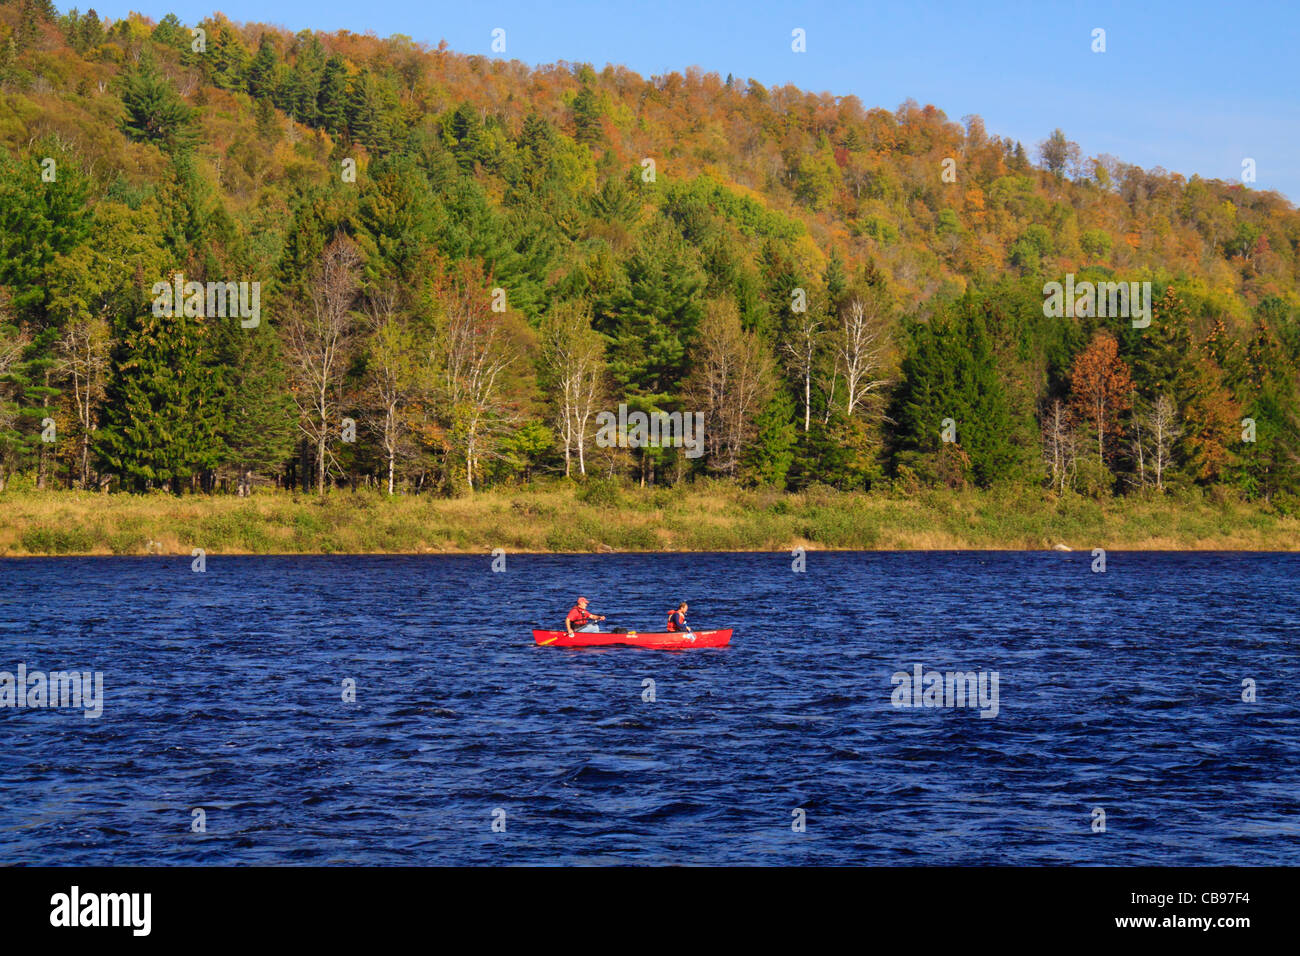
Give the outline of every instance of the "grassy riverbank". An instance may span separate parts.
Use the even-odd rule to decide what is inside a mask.
[[[209,554],[344,553],[486,553],[498,547],[510,552],[693,551],[820,549],[1044,549],[1062,543],[1074,549],[1153,549],[1300,550],[1300,519],[1264,505],[1201,498],[1054,499],[1036,491],[926,492],[910,497],[840,493],[823,489],[790,495],[708,484],[676,489],[637,489],[596,482],[582,487],[553,483],[523,489],[499,490],[456,499],[336,492],[324,498],[264,492],[251,498],[12,491],[0,494],[0,555],[101,554],[188,554],[198,546]]]

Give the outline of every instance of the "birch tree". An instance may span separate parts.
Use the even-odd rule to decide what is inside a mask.
[[[409,451],[407,419],[408,403],[417,390],[420,370],[415,332],[400,311],[398,291],[391,285],[384,285],[371,294],[365,303],[369,334],[366,344],[366,397],[369,410],[366,422],[379,439],[385,458],[387,477],[387,492],[391,497],[395,492],[396,461]]]
[[[299,410],[299,428],[315,446],[317,458],[317,492],[323,496],[331,447],[335,434],[335,417],[342,400],[342,382],[353,347],[353,306],[358,292],[361,258],[353,242],[339,234],[325,248],[311,275],[308,307],[294,313],[286,324],[286,345],[295,379],[293,394]]]
[[[81,315],[70,320],[56,347],[59,358],[57,369],[72,385],[72,395],[80,429],[78,463],[80,488],[88,488],[90,469],[90,451],[106,389],[111,342],[108,320],[102,315]]]
[[[799,317],[782,348],[788,358],[788,365],[799,377],[803,383],[804,427],[805,434],[810,430],[812,381],[823,333],[822,324],[811,312],[799,313]]]
[[[496,440],[522,418],[506,399],[506,377],[520,356],[507,327],[505,314],[492,311],[488,292],[477,283],[470,270],[464,269],[438,294],[442,313],[432,356],[434,366],[439,372],[440,386],[452,447],[464,465],[466,486],[472,493],[475,488],[475,473],[480,470],[482,459],[495,453]]]
[[[845,307],[833,341],[838,366],[845,379],[846,397],[846,414],[851,417],[870,395],[888,384],[888,380],[877,376],[883,367],[887,340],[888,314],[882,297],[876,293],[868,297],[855,296]]]
[[[738,472],[742,450],[756,434],[756,418],[775,392],[775,363],[759,336],[743,330],[735,303],[729,299],[710,302],[699,330],[693,379],[688,395],[705,415],[705,443],[713,470],[732,476]],[[688,406],[684,415],[696,411]]]
[[[22,438],[16,428],[20,416],[14,388],[10,385],[7,376],[17,364],[30,344],[29,338],[15,326],[7,324],[6,299],[0,289],[0,492],[5,489],[9,475],[14,468],[14,457],[12,453]]]
[[[1044,458],[1049,467],[1053,490],[1063,495],[1070,476],[1076,468],[1077,444],[1072,421],[1066,408],[1060,400],[1055,400],[1044,418],[1043,429],[1043,442]]]
[[[1148,463],[1154,474],[1155,487],[1163,493],[1163,476],[1173,465],[1173,447],[1184,432],[1179,424],[1176,407],[1169,395],[1161,394],[1150,407],[1137,416],[1136,426],[1139,434],[1139,446],[1144,445],[1143,456],[1143,472]],[[1146,436],[1144,440],[1141,436],[1143,431]]]
[[[604,393],[603,384],[605,369],[603,340],[591,327],[589,306],[560,302],[541,324],[541,357],[546,376],[555,393],[557,431],[564,446],[565,476],[570,477],[575,458],[579,474],[586,475],[586,446],[588,434]]]

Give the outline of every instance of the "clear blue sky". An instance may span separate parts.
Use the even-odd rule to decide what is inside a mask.
[[[671,0],[652,3],[466,0],[455,3],[388,0],[131,0],[80,1],[114,20],[133,8],[156,20],[171,11],[191,26],[217,8],[235,21],[269,23],[288,28],[402,34],[435,46],[442,38],[457,52],[491,55],[491,30],[506,29],[507,57],[533,65],[558,61],[623,64],[645,76],[695,66],[772,86],[788,82],[813,91],[857,95],[866,107],[894,108],[908,97],[936,105],[955,121],[972,112],[983,116],[988,132],[1021,140],[1030,151],[1058,125],[1089,155],[1109,153],[1127,162],[1213,178],[1239,179],[1245,157],[1256,160],[1258,189],[1276,189],[1295,202],[1300,198],[1300,8],[1296,0],[1249,0],[1245,2],[1051,2],[890,0],[883,2],[748,3]],[[791,31],[799,26],[807,33],[807,53],[791,52]],[[1106,53],[1091,52],[1093,28],[1106,29]]]

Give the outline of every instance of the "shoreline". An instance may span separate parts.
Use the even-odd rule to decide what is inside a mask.
[[[779,553],[801,547],[808,551],[1059,551],[1062,544],[1071,550],[1300,552],[1300,517],[1282,506],[1203,497],[1055,498],[1038,489],[928,490],[909,495],[815,489],[790,493],[705,482],[683,487],[640,488],[593,481],[585,485],[549,480],[535,485],[489,491],[463,497],[388,496],[372,491],[334,491],[322,498],[286,492],[262,492],[249,497],[103,494],[99,492],[10,490],[0,494],[0,557],[107,556],[191,556],[195,547],[210,555],[489,555],[498,548],[509,554]]]
[[[492,557],[492,552],[479,550],[414,552],[406,551],[337,552],[311,551],[289,552],[214,551],[205,551],[205,557],[299,558],[446,557]],[[1032,554],[1043,553],[1076,553],[1091,557],[1091,550],[1082,547],[1065,550],[1049,548],[979,547],[954,548],[813,548],[805,548],[807,554],[866,554],[943,553],[957,554],[1002,553]],[[753,554],[790,556],[790,550],[753,549],[749,550],[723,549],[714,551],[702,550],[616,551],[505,551],[506,556],[573,556],[602,555],[610,557],[636,555],[748,555]],[[1107,547],[1106,554],[1236,554],[1283,555],[1300,553],[1300,549],[1208,547],[1183,548]],[[120,554],[104,550],[72,553],[42,553],[0,554],[0,561],[100,558],[192,558],[192,552]]]

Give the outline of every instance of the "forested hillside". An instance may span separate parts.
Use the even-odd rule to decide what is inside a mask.
[[[838,97],[695,70],[645,78],[616,66],[526,65],[352,33],[297,33],[221,19],[104,22],[92,11],[59,13],[45,0],[0,0],[0,485],[218,492],[270,487],[378,486],[395,493],[450,494],[553,474],[619,476],[661,485],[715,476],[750,485],[912,491],[930,485],[1036,484],[1055,494],[1232,493],[1294,509],[1300,480],[1300,213],[1279,194],[1084,155],[1059,129],[1028,145],[998,138],[975,116],[952,121],[935,105],[880,108],[869,89]],[[595,416],[623,405],[634,411],[704,413],[705,454],[689,458],[681,448],[603,447]],[[1044,285],[1083,280],[1151,283],[1152,320],[1044,315]],[[210,283],[245,307],[213,315]],[[183,308],[155,307],[180,273]]]

